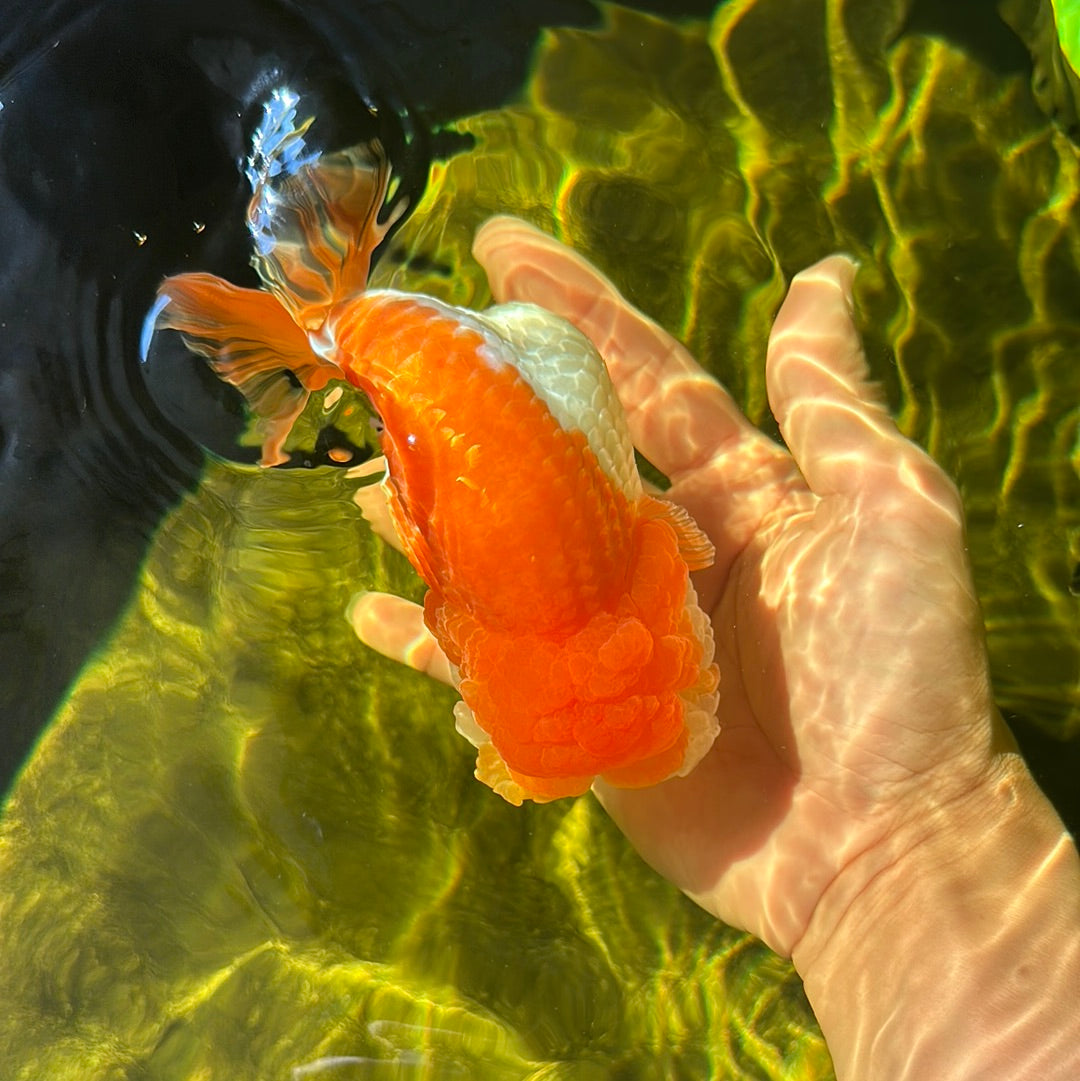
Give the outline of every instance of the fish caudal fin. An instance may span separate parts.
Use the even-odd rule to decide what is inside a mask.
[[[210,274],[192,273],[173,276],[162,283],[156,308],[156,328],[179,330],[189,350],[206,357],[216,374],[242,392],[255,416],[262,443],[262,465],[276,465],[288,460],[282,449],[290,428],[304,408],[310,391],[323,388],[330,380],[343,378],[340,368],[312,352],[307,336],[271,293],[241,288]]]
[[[279,89],[265,106],[263,122],[256,134],[247,173],[254,192],[248,208],[248,224],[256,246],[252,262],[259,276],[301,328],[314,331],[321,327],[332,304],[365,289],[372,253],[406,207],[400,201],[382,223],[377,219],[386,198],[391,170],[379,141],[328,154],[307,150],[304,137],[313,119],[296,122],[297,95]]]
[[[400,202],[383,222],[377,220],[388,190],[390,168],[379,142],[325,155],[308,147],[304,138],[314,118],[297,121],[298,95],[280,88],[268,98],[246,170],[253,191],[247,222],[255,245],[252,263],[268,291],[241,289],[207,273],[180,274],[164,281],[147,326],[179,330],[189,348],[207,358],[216,373],[243,393],[255,415],[262,440],[262,465],[272,465],[287,461],[282,445],[311,392],[344,375],[338,366],[314,349],[331,307],[365,289],[372,253],[405,207]]]

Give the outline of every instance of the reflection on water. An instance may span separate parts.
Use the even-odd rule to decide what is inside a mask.
[[[336,468],[261,471],[214,460],[156,531],[126,614],[75,685],[12,794],[0,835],[1,1041],[16,1076],[83,1077],[828,1077],[828,1057],[792,970],[754,940],[715,924],[644,868],[591,800],[512,809],[471,779],[471,755],[452,730],[451,697],[359,648],[343,612],[360,587],[418,595],[409,567],[367,532],[351,499],[359,480]],[[476,224],[494,211],[516,213],[562,236],[610,274],[633,301],[678,334],[767,427],[762,375],[765,336],[790,274],[836,248],[862,260],[856,292],[872,365],[902,423],[960,482],[1001,706],[1058,738],[1074,737],[1080,721],[1080,618],[1070,586],[1080,554],[1075,352],[1080,289],[1076,149],[1039,112],[1023,75],[996,72],[941,36],[901,33],[906,5],[817,0],[728,0],[710,20],[674,23],[611,8],[601,30],[554,29],[541,38],[530,83],[514,105],[466,116],[453,126],[473,148],[434,166],[426,192],[376,268],[375,281],[480,306],[487,289],[467,250]],[[240,122],[213,136],[223,185],[208,208],[168,203],[176,236],[167,266],[155,232],[128,220],[103,252],[146,298],[115,332],[137,358],[138,327],[160,275],[180,268],[243,273]],[[194,415],[228,415],[207,381],[168,423],[136,382],[140,408],[90,382],[85,409],[149,417],[164,504],[196,479]],[[375,445],[368,412],[349,396],[312,400],[295,437],[302,458],[329,466],[335,446],[361,457]],[[273,34],[252,31],[248,70],[274,49]],[[240,54],[219,52],[221,78],[243,82]],[[114,460],[133,461],[124,424],[117,424]],[[89,459],[87,485],[97,485],[109,457]],[[236,414],[209,437],[227,444],[239,425]]]

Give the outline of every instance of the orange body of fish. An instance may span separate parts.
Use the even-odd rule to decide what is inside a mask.
[[[180,330],[190,348],[206,356],[219,375],[242,390],[263,425],[263,464],[283,461],[282,443],[310,392],[342,379],[366,392],[382,420],[390,510],[404,549],[428,587],[424,618],[459,676],[458,728],[478,747],[477,775],[511,803],[582,794],[598,776],[618,786],[644,786],[690,770],[714,739],[717,677],[710,622],[697,605],[688,570],[711,561],[711,546],[683,511],[644,492],[626,426],[602,361],[588,341],[567,323],[531,305],[504,305],[478,314],[422,296],[365,288],[371,254],[389,226],[379,223],[389,172],[378,145],[323,155],[307,154],[294,94],[276,91],[257,134],[249,171],[254,191],[248,214],[263,290],[241,289],[208,274],[183,274],[165,280],[153,315],[156,327]]]

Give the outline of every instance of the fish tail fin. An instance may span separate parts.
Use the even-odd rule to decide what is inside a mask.
[[[364,291],[373,253],[406,206],[399,200],[384,221],[379,221],[390,181],[390,166],[378,140],[329,154],[308,150],[304,137],[313,120],[296,121],[298,97],[289,90],[276,90],[265,106],[263,122],[256,134],[247,173],[254,193],[248,207],[248,224],[256,247],[252,262],[261,279],[301,328],[314,331],[321,327],[331,306],[340,299]]]
[[[674,529],[678,542],[679,552],[690,571],[705,569],[712,565],[715,559],[715,546],[693,519],[687,510],[681,506],[651,495],[641,497],[640,510],[644,517],[664,520]]]
[[[339,367],[313,352],[306,334],[270,293],[237,287],[211,274],[191,273],[170,277],[161,284],[158,300],[151,312],[154,328],[179,330],[189,350],[206,357],[214,371],[225,381],[240,389],[256,418],[256,428],[262,440],[262,465],[275,465],[289,460],[282,448],[289,431],[306,404],[310,392],[325,387],[330,380],[343,378]]]

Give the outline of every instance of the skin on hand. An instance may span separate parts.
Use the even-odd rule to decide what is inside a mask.
[[[660,327],[630,306],[607,279],[572,250],[514,218],[494,218],[479,229],[474,247],[497,299],[535,302],[577,324],[605,357],[637,447],[672,481],[666,497],[685,506],[716,546],[716,563],[693,577],[702,608],[712,614],[720,670],[719,737],[695,772],[639,791],[594,785],[597,796],[647,862],[724,922],[752,931],[782,955],[794,955],[842,1078],[1072,1077],[1080,967],[1077,907],[1080,877],[1074,844],[1025,769],[992,702],[982,620],[966,556],[962,506],[956,488],[930,458],[900,433],[871,383],[852,313],[853,262],[833,255],[796,276],[774,324],[765,361],[769,400],[787,448],[774,443],[747,421],[728,394]],[[380,593],[356,597],[350,613],[357,633],[367,645],[448,682],[451,673],[414,604]],[[376,524],[381,520],[377,493],[370,489],[357,500]],[[937,951],[946,948],[948,963],[966,965],[943,984]],[[1041,994],[1058,1004],[1042,1015],[1028,1007]]]
[[[980,614],[965,555],[961,506],[955,487],[925,453],[901,435],[870,384],[851,310],[852,261],[834,255],[796,277],[775,323],[766,360],[770,402],[790,452],[751,426],[725,391],[660,327],[628,305],[611,283],[576,253],[519,220],[496,217],[478,231],[474,249],[497,299],[535,302],[572,321],[594,341],[609,366],[637,446],[672,482],[666,497],[685,506],[716,545],[716,563],[694,577],[702,607],[713,615],[721,677],[720,736],[695,773],[642,791],[596,787],[597,796],[651,865],[718,917],[752,932],[788,956],[802,935],[820,897],[842,868],[934,801],[944,803],[979,783],[1004,736],[992,706]],[[369,646],[443,679],[450,673],[415,607],[390,596],[371,594],[358,598],[350,611],[357,633]],[[367,489],[367,512],[378,521],[377,495]]]

